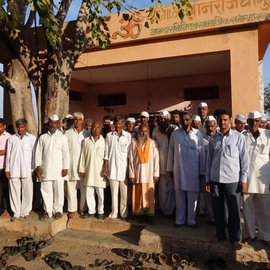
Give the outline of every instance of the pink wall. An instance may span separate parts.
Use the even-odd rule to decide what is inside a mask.
[[[114,115],[118,113],[126,114],[127,115],[131,113],[139,113],[144,110],[151,112],[158,111],[178,104],[184,101],[183,93],[183,89],[187,87],[198,87],[218,85],[220,98],[212,100],[202,100],[208,103],[211,114],[216,109],[222,107],[231,109],[231,98],[230,73],[218,73],[203,75],[179,77],[175,78],[157,79],[148,81],[142,81],[122,82],[110,84],[101,84],[93,85],[87,94],[83,94],[82,102],[74,101],[70,101],[70,112],[81,111],[85,114],[85,117],[90,117],[96,120],[101,120],[105,114],[109,114]],[[127,105],[123,106],[113,106],[109,108],[115,110],[113,111],[106,112],[103,107],[97,107],[97,94],[111,94],[115,93],[126,93],[127,99]],[[192,112],[196,113],[197,108],[200,101],[192,101]],[[147,104],[149,100],[150,105]]]

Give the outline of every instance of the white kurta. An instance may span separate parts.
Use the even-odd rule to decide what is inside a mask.
[[[105,188],[106,187],[106,183],[102,174],[102,170],[104,158],[105,150],[105,142],[104,137],[100,136],[96,143],[91,135],[90,137],[83,140],[79,164],[79,172],[86,173],[82,183],[86,186]]]
[[[250,160],[249,172],[248,177],[248,189],[247,193],[270,194],[270,131],[263,129],[259,129],[260,135],[256,141],[253,136],[248,130],[243,133],[246,139],[246,143]]]
[[[137,143],[135,139],[132,142],[129,157],[129,177],[131,178],[135,178],[136,183],[154,183],[153,177],[159,177],[159,155],[157,147],[155,142],[151,139],[148,161],[147,163],[140,163],[137,147]],[[144,151],[145,145],[145,143],[142,148]]]
[[[69,169],[68,180],[72,180],[72,181],[76,180],[80,180],[80,178],[78,174],[78,165],[80,156],[82,141],[90,135],[89,132],[84,129],[80,132],[78,133],[75,128],[73,128],[66,131],[65,134],[68,140],[69,151],[70,155],[70,165]]]
[[[201,132],[195,129],[193,129],[187,133],[181,128],[174,131],[171,136],[169,147],[167,169],[169,171],[174,171],[174,178],[175,190],[179,190],[195,192],[199,192],[200,183],[199,180],[199,175],[205,175],[205,153],[203,143],[203,138]]]
[[[62,179],[61,173],[63,169],[69,169],[70,161],[68,144],[67,137],[58,130],[53,134],[48,132],[40,136],[38,140],[36,151],[36,167],[41,166],[42,170],[42,180],[55,180]]]
[[[109,172],[108,179],[120,181],[125,181],[126,177],[128,159],[128,155],[130,147],[131,141],[131,136],[128,132],[124,131],[122,131],[122,136],[121,134],[120,138],[116,132],[111,132],[107,134],[105,142],[105,160],[108,160]]]
[[[29,133],[25,133],[27,134],[22,138],[17,134],[12,135],[8,140],[7,144],[6,159],[6,166],[5,171],[10,172],[11,178],[26,178],[31,177],[31,174],[34,169],[34,154],[36,138]]]

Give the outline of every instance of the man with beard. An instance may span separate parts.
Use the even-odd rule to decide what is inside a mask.
[[[159,173],[159,156],[156,144],[153,140],[149,138],[149,127],[145,124],[141,124],[138,131],[137,138],[132,141],[130,153],[129,158],[129,176],[133,184],[132,203],[132,210],[133,214],[138,215],[142,215],[153,216],[155,213],[155,185],[158,181]]]
[[[117,115],[114,120],[115,131],[113,131],[107,134],[105,142],[104,172],[104,176],[106,176],[109,180],[111,191],[112,203],[111,212],[109,218],[114,219],[118,217],[118,201],[119,189],[120,191],[120,216],[122,220],[126,220],[128,212],[127,205],[127,181],[126,174],[127,176],[128,157],[131,141],[131,135],[127,132],[123,130],[124,124],[124,117],[121,115]]]
[[[171,121],[172,125],[176,128],[177,126],[177,129],[180,125],[181,113],[180,111],[176,109],[177,110],[172,111],[171,116]]]
[[[169,172],[167,170],[167,165],[168,149],[169,145],[170,137],[175,128],[174,126],[170,124],[170,115],[168,111],[164,110],[159,113],[159,118],[158,125],[153,131],[153,138],[157,143],[159,151],[160,173],[160,177],[158,189],[158,201],[160,209],[164,215],[168,216],[171,215],[175,207],[175,203],[174,184]]]
[[[204,123],[208,115],[209,110],[208,108],[208,104],[205,102],[201,102],[198,107],[198,113],[201,119],[201,124],[204,125]]]
[[[36,162],[37,176],[41,182],[41,192],[44,204],[44,208],[45,212],[40,216],[40,220],[44,221],[53,215],[56,220],[62,217],[64,200],[64,181],[63,177],[67,176],[70,164],[69,157],[69,151],[67,137],[58,129],[59,125],[59,120],[58,116],[54,114],[49,119],[49,128],[48,132],[40,136],[38,140],[36,151]]]
[[[65,136],[67,137],[70,155],[70,169],[68,175],[66,184],[67,184],[68,218],[74,218],[78,209],[78,205],[77,192],[78,188],[80,191],[80,212],[83,213],[86,209],[86,202],[84,185],[80,181],[80,177],[78,173],[78,166],[81,149],[81,144],[84,138],[89,137],[90,133],[84,129],[83,120],[84,122],[84,115],[80,112],[75,112],[73,115],[74,123],[74,127],[70,129],[65,132]]]
[[[205,153],[203,143],[203,138],[201,132],[191,127],[191,114],[188,112],[183,112],[180,123],[182,128],[174,130],[171,136],[168,155],[167,170],[174,173],[173,174],[176,204],[176,212],[175,227],[183,226],[186,224],[193,229],[197,228],[196,219],[196,210],[199,190],[200,188],[200,179],[205,173]]]
[[[192,127],[196,129],[199,129],[199,131],[202,126],[201,124],[201,120],[200,116],[196,115],[193,115],[192,118]]]
[[[258,231],[258,237],[266,246],[270,247],[270,228],[269,224],[270,218],[270,176],[270,131],[262,128],[260,128],[261,120],[261,114],[257,111],[249,112],[248,119],[249,130],[243,133],[246,139],[247,146],[250,159],[250,166],[247,181],[247,191],[244,195],[244,215],[245,225],[249,236],[243,241],[248,242],[252,242],[256,240],[256,226]]]
[[[105,115],[103,118],[103,127],[101,135],[104,137],[102,138],[106,138],[107,134],[112,131],[113,119],[114,118],[110,115]]]
[[[228,222],[228,230],[230,240],[236,250],[242,249],[241,240],[242,236],[240,220],[240,196],[241,192],[245,192],[247,188],[247,179],[249,168],[249,160],[245,137],[240,133],[231,129],[231,113],[223,109],[219,109],[217,121],[220,131],[212,137],[209,143],[208,166],[208,171],[206,181],[206,191],[211,192],[213,203],[213,209],[215,221],[217,241],[224,241],[226,237],[225,207],[224,204],[226,198],[226,205],[227,203],[229,217]]]

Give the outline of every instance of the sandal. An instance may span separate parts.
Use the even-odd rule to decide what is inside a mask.
[[[174,266],[175,266],[179,263],[181,259],[179,255],[177,253],[173,253],[175,254],[172,254],[171,259],[173,267]]]
[[[167,259],[167,255],[163,253],[161,253],[160,255],[159,253],[158,260],[159,258],[159,263],[162,265],[166,265]]]

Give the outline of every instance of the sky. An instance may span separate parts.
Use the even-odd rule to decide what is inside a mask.
[[[270,82],[270,46],[268,46],[268,47],[263,60],[263,72],[264,86],[267,86]],[[77,0],[73,0],[67,16],[67,20],[71,20],[76,18],[80,5],[81,1]],[[136,6],[136,8],[144,8],[150,5],[151,4],[151,0],[125,0],[128,5]],[[3,90],[1,86],[0,87],[0,117],[3,117]],[[162,2],[165,4],[171,3],[173,1],[169,0],[163,0]],[[2,71],[3,67],[1,63],[0,66],[0,71]],[[244,58],[244,53],[243,56]]]

